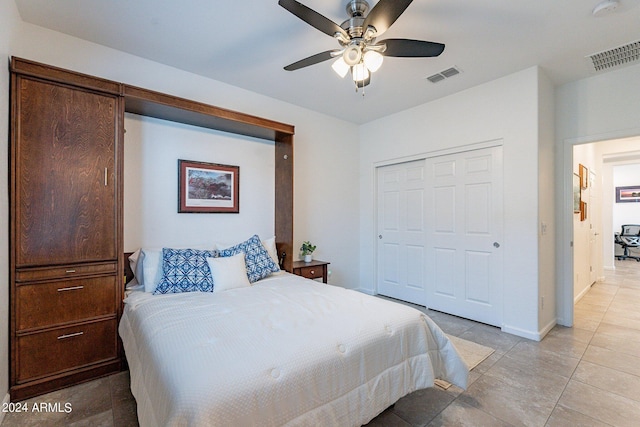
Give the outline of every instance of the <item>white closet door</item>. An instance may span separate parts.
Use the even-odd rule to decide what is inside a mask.
[[[426,291],[425,286],[425,219],[424,160],[409,162],[377,168],[377,289],[380,294],[425,306]]]
[[[429,308],[490,324],[500,326],[502,321],[502,253],[503,195],[502,178],[502,147],[493,147],[426,159],[426,221],[428,249],[426,258],[427,280],[427,291],[426,304]]]

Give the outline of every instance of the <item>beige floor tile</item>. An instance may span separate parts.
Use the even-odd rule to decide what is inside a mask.
[[[559,405],[558,404],[552,413],[545,427],[567,427],[571,426],[590,427],[610,427],[610,425],[599,421],[575,411]]]
[[[573,375],[572,379],[636,401],[640,404],[640,377],[635,375],[586,361],[581,361]]]
[[[581,382],[572,380],[569,383],[558,404],[604,423],[614,426],[625,427],[635,426],[640,418],[640,405],[635,401]]]
[[[500,379],[484,375],[456,400],[459,402],[474,407],[514,426],[543,426],[553,410],[557,401],[557,396],[545,393],[530,392],[527,387],[521,384],[515,385],[505,382]]]
[[[640,342],[636,341],[631,341],[626,338],[609,335],[596,332],[596,333],[590,343],[591,345],[634,356],[640,355]]]
[[[590,345],[584,355],[582,360],[600,365],[638,376],[640,376],[640,355],[636,354],[630,354],[617,350],[612,350],[608,348],[599,347],[595,345]]]
[[[427,427],[449,427],[453,426],[460,427],[509,427],[511,424],[505,422],[488,414],[477,408],[458,401],[456,401],[451,404],[434,419]]]

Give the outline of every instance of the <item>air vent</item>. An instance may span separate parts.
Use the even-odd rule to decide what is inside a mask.
[[[441,72],[441,74],[447,78],[449,78],[460,73],[460,71],[454,67],[453,67],[451,68],[450,68]]]
[[[446,78],[444,75],[440,74],[435,74],[426,78],[433,83],[436,83],[441,81],[445,79]]]
[[[637,41],[612,49],[587,56],[592,62],[595,71],[601,71],[640,60],[640,41]]]
[[[452,67],[427,77],[427,81],[428,80],[433,83],[437,83],[446,79],[454,76],[458,74],[460,74],[460,70],[455,67]]]

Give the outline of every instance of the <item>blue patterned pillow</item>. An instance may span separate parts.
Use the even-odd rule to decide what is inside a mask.
[[[280,271],[279,267],[272,259],[263,245],[258,235],[254,235],[250,239],[229,248],[221,250],[219,253],[221,257],[233,256],[241,252],[245,253],[245,259],[248,278],[251,283],[266,277],[272,273]]]
[[[213,281],[210,269],[206,260],[207,256],[213,258],[218,257],[218,251],[214,250],[179,249],[163,248],[162,252],[163,264],[162,262],[163,275],[162,279],[155,289],[154,294],[181,293],[188,292],[213,292]]]

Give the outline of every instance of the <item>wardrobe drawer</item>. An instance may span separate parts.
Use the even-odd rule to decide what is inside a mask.
[[[43,332],[23,335],[17,338],[17,381],[22,382],[80,367],[103,361],[117,357],[117,343],[116,326],[117,320],[114,318],[103,321],[81,324],[71,327],[60,328]]]
[[[17,285],[16,290],[16,327],[18,331],[35,328],[58,325],[116,313],[117,309],[116,290],[116,276],[99,277],[23,285]]]
[[[37,267],[20,269],[16,271],[16,282],[22,282],[60,278],[71,278],[79,276],[85,276],[90,275],[116,273],[118,265],[114,262],[105,262],[105,263],[46,267]]]

